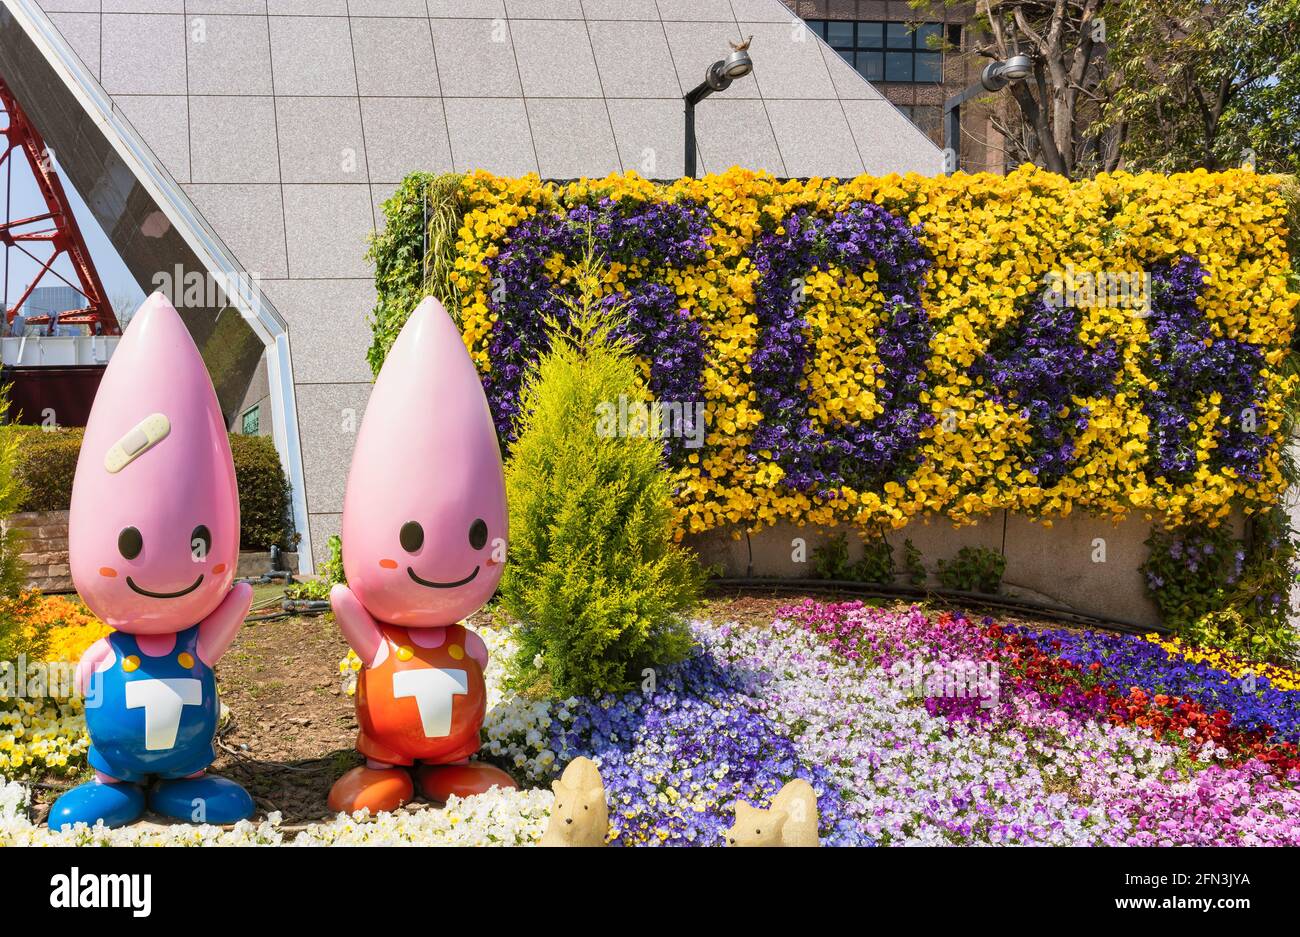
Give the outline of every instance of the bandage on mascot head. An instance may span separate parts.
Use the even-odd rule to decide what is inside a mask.
[[[153,293],[134,316],[106,368],[88,420],[73,485],[69,531],[70,570],[77,590],[93,613],[117,630],[137,634],[160,634],[184,630],[204,620],[229,593],[238,559],[240,519],[236,480],[225,424],[205,365],[177,311],[160,293]]]
[[[425,298],[413,312],[392,347],[373,388],[358,437],[346,489],[342,525],[343,559],[349,587],[374,618],[403,627],[432,627],[453,624],[482,607],[493,595],[502,573],[507,532],[505,488],[500,451],[483,387],[458,329],[436,298]]]

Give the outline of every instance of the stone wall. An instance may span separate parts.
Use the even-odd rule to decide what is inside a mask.
[[[53,511],[49,512],[30,512],[14,514],[0,522],[0,529],[17,529],[21,539],[19,559],[28,567],[27,585],[44,593],[64,593],[74,591],[68,560],[68,511]]]
[[[22,540],[19,559],[27,566],[26,586],[46,594],[75,592],[75,588],[70,574],[68,552],[68,511],[17,513],[0,522],[0,530],[16,528]],[[236,573],[237,577],[257,577],[271,570],[270,556],[268,552],[246,551],[241,553]],[[287,552],[282,555],[282,566],[297,571],[297,552]]]

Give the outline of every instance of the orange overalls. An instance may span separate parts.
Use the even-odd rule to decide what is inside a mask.
[[[464,760],[479,750],[480,728],[486,709],[486,691],[481,667],[466,650],[466,629],[461,625],[446,626],[442,643],[433,649],[415,643],[405,628],[379,623],[384,642],[373,666],[363,668],[359,675],[355,699],[360,730],[356,748],[368,758],[395,765],[411,765],[416,761],[434,764],[450,764]]]

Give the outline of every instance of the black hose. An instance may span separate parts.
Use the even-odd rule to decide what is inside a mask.
[[[281,603],[281,607],[284,611],[302,614],[322,614],[331,610],[331,603],[327,600],[293,599],[285,597]]]
[[[707,585],[741,589],[771,589],[782,591],[842,592],[857,595],[884,598],[939,598],[954,603],[1025,613],[1061,622],[1099,628],[1122,633],[1143,635],[1148,633],[1171,634],[1173,630],[1163,625],[1146,625],[1130,621],[1085,613],[1063,606],[1003,596],[959,590],[920,588],[890,584],[818,579],[814,580],[764,577],[736,577],[709,579]]]
[[[252,623],[274,621],[290,617],[289,612],[279,611],[260,615],[250,615],[244,619],[245,623]]]
[[[247,583],[251,585],[261,585],[282,582],[288,585],[294,582],[292,573],[286,571],[276,572],[272,571],[255,577],[239,577],[233,581]]]

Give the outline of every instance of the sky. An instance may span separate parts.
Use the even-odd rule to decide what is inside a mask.
[[[54,156],[54,164],[67,195],[93,262],[99,273],[110,303],[115,309],[124,306],[135,308],[145,299],[144,293],[129,272],[106,235],[65,173],[58,169],[57,152]],[[12,174],[0,169],[0,192],[11,181],[9,219],[14,220],[45,212],[45,207],[26,158],[18,148],[12,152]],[[19,299],[40,266],[15,247],[6,248],[8,268],[8,287],[6,302],[11,303]],[[73,284],[79,285],[69,260],[65,256],[53,267]],[[23,245],[43,261],[50,254],[50,246],[37,243]],[[46,273],[39,286],[66,285],[51,273]],[[22,230],[38,230],[43,223]],[[0,277],[3,277],[3,260],[0,260]]]

